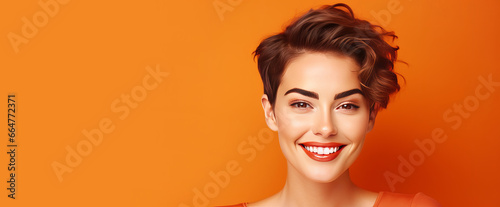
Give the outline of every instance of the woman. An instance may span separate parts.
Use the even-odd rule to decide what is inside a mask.
[[[254,53],[258,60],[258,67],[264,86],[264,94],[261,99],[267,125],[273,130],[278,132],[280,146],[287,161],[287,180],[282,190],[269,198],[253,203],[244,203],[235,206],[260,207],[357,206],[440,206],[435,200],[421,193],[414,194],[378,193],[368,191],[354,185],[349,176],[349,168],[361,152],[365,136],[373,127],[378,110],[387,107],[389,96],[399,90],[397,75],[393,71],[398,49],[385,42],[384,38],[396,38],[393,32],[387,32],[380,27],[355,18],[351,9],[346,4],[337,4],[310,11],[289,25],[284,32],[269,37],[261,42]]]

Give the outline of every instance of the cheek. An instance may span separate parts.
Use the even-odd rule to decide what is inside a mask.
[[[277,114],[277,119],[278,133],[283,136],[280,136],[284,139],[290,140],[294,140],[298,139],[309,130],[311,121],[309,120],[308,120],[307,116],[302,116],[299,114],[295,114],[284,112],[282,112]]]
[[[352,116],[343,116],[345,117],[340,116],[337,120],[337,125],[339,132],[342,132],[350,141],[355,142],[359,142],[363,141],[365,136],[367,132],[369,121],[369,117],[368,115],[363,113],[364,114],[360,114]]]

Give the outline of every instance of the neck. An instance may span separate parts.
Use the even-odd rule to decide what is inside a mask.
[[[356,196],[360,194],[361,190],[351,181],[348,169],[334,181],[327,183],[319,183],[306,178],[300,173],[296,171],[293,167],[289,165],[288,168],[287,180],[283,189],[279,194],[280,201],[283,205],[282,206],[298,207],[313,206],[321,207],[326,206],[330,207],[335,206],[354,206],[354,202],[360,199],[356,199]]]

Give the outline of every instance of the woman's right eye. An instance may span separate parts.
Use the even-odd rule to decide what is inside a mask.
[[[304,102],[294,102],[296,103],[292,103],[291,106],[298,108],[307,108],[311,107],[308,103]]]

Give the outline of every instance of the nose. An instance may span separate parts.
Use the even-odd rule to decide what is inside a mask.
[[[331,110],[322,110],[324,111],[318,113],[312,128],[313,133],[317,136],[320,136],[324,138],[329,138],[327,137],[333,136],[337,134],[337,128],[334,122]]]

